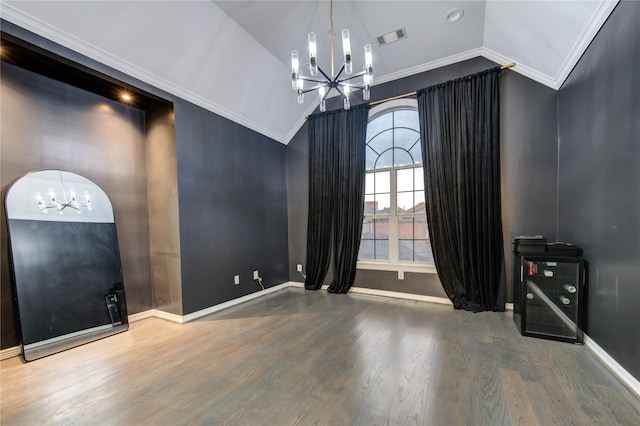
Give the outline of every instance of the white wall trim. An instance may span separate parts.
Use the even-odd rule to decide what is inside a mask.
[[[149,310],[142,312],[129,315],[128,314],[128,319],[129,323],[139,321],[144,319],[149,318],[154,316],[154,311],[156,310]]]
[[[633,392],[640,398],[640,382],[636,379],[592,339],[585,334],[584,337],[584,345],[593,352],[608,369],[614,374]]]
[[[287,282],[271,287],[225,302],[208,308],[191,313],[182,317],[182,322],[185,323],[222,310],[266,295],[272,293],[282,290],[288,287],[290,283]]]
[[[505,65],[513,62],[517,65],[509,69],[516,72],[553,89],[558,91],[560,84],[552,77],[531,68],[513,59],[487,48],[482,48],[482,56],[501,65]]]
[[[414,294],[399,292],[366,288],[362,287],[351,287],[350,292],[352,293],[395,298],[399,299],[420,301],[452,306],[451,302],[448,298],[430,296]]]
[[[22,347],[20,346],[17,346],[8,348],[5,349],[0,351],[0,361],[17,356],[21,355],[22,351]]]
[[[482,56],[483,48],[480,47],[429,62],[386,75],[374,78],[374,86],[392,81],[410,76],[431,70],[454,64],[477,57]]]
[[[556,74],[555,79],[558,89],[562,86],[586,50],[619,2],[619,0],[605,0],[600,2],[594,13],[578,39]]]

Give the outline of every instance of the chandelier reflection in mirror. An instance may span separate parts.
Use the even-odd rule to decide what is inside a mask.
[[[333,0],[330,4],[330,29],[329,33],[331,62],[331,76],[327,75],[317,63],[317,52],[316,35],[313,31],[308,34],[309,54],[309,69],[311,77],[304,76],[300,68],[299,53],[296,49],[291,52],[292,82],[292,89],[297,92],[297,99],[299,104],[304,103],[304,94],[318,89],[321,113],[326,111],[326,99],[330,93],[334,89],[342,95],[344,110],[350,109],[350,102],[349,95],[354,90],[362,90],[364,100],[370,100],[370,86],[373,81],[372,52],[370,43],[364,46],[364,62],[363,71],[352,75],[352,59],[349,30],[345,29],[341,31],[342,38],[344,63],[336,75],[334,71],[334,43],[335,33],[333,23]],[[356,84],[352,81],[362,76],[362,84]],[[309,82],[310,86],[305,88],[305,82]]]
[[[82,214],[81,208],[83,207],[90,211],[92,210],[92,203],[90,195],[88,191],[84,191],[84,201],[78,201],[76,195],[75,189],[71,188],[69,192],[69,200],[63,188],[63,194],[62,194],[64,201],[58,199],[53,188],[49,188],[48,190],[50,201],[45,201],[45,200],[40,192],[36,192],[37,205],[42,212],[47,214],[49,209],[57,209],[59,214],[63,216],[63,212],[67,207],[75,210],[77,214]]]

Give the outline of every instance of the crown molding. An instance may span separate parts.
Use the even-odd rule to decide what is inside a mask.
[[[571,51],[564,61],[555,77],[556,84],[558,89],[562,86],[578,62],[619,2],[619,0],[602,0],[571,50]]]
[[[527,65],[521,63],[512,58],[506,56],[487,48],[482,48],[481,56],[499,64],[504,64],[515,63],[516,65],[510,69],[537,82],[556,90],[560,87],[556,80],[556,79],[527,66]]]
[[[78,38],[22,11],[7,3],[2,3],[0,10],[0,17],[38,35],[121,72],[141,81],[201,107],[284,144],[288,141],[286,137],[260,124],[250,120],[214,102],[160,77]]]
[[[470,50],[422,64],[389,74],[375,78],[374,86],[407,77],[424,72],[450,65],[467,60],[482,56],[482,48],[476,48]]]

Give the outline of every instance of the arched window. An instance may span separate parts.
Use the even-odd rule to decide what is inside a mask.
[[[416,100],[403,100],[386,103],[371,110],[366,139],[366,173],[365,204],[362,236],[359,255],[360,261],[383,261],[387,263],[433,263],[426,218],[423,172],[417,105]]]

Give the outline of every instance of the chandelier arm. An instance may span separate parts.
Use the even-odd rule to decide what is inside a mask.
[[[335,86],[334,89],[340,93],[343,98],[347,98],[347,94],[346,96],[345,93],[341,90],[339,86]]]
[[[344,70],[345,69],[345,65],[343,64],[336,76],[334,77],[332,81],[334,82],[338,82],[341,74]]]
[[[366,74],[364,71],[359,73],[342,79],[336,81],[339,83],[360,77]]]
[[[298,79],[306,81],[314,82],[319,83],[327,83],[331,81],[329,80],[321,80],[316,78],[312,78],[304,76],[299,76]]]
[[[318,89],[321,87],[329,87],[328,84],[324,83],[325,84],[320,84],[309,88],[301,91],[303,92],[301,93],[307,93]]]
[[[332,80],[332,78],[331,78],[322,70],[320,66],[318,66],[318,69],[321,74],[326,78],[327,82],[331,82]]]

